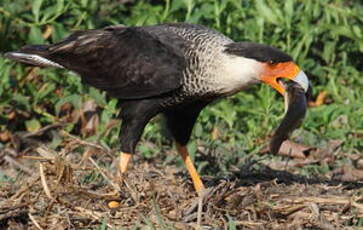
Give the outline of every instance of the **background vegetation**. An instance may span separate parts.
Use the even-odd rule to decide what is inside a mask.
[[[361,154],[363,150],[363,94],[363,54],[363,7],[359,1],[339,0],[322,1],[308,0],[267,1],[263,0],[228,0],[222,1],[202,0],[131,1],[94,0],[0,0],[0,51],[4,52],[17,49],[25,44],[50,43],[58,41],[76,30],[98,28],[112,24],[139,25],[148,25],[166,22],[181,22],[200,23],[215,29],[237,40],[253,41],[272,45],[289,53],[309,76],[314,86],[315,96],[320,92],[327,91],[327,97],[322,106],[311,108],[301,128],[294,135],[295,141],[316,147],[324,146],[331,138],[344,141],[343,152],[347,154]],[[66,130],[87,140],[96,141],[109,148],[116,149],[118,145],[119,122],[115,120],[117,113],[116,100],[107,98],[105,94],[82,84],[79,78],[64,70],[31,68],[0,58],[0,131],[1,147],[10,143],[13,134],[23,131],[34,131],[56,122],[66,122]],[[215,149],[219,154],[221,165],[238,164],[240,159],[249,154],[258,153],[265,145],[268,137],[277,125],[283,114],[283,100],[276,92],[264,85],[260,85],[221,101],[204,110],[195,128],[190,148],[194,155],[198,146],[204,146],[207,150]],[[146,129],[143,139],[144,144],[139,145],[138,152],[144,157],[164,157],[158,149],[171,148],[162,136],[159,124],[160,118],[156,118]],[[202,159],[196,163],[202,171],[215,175],[222,172],[210,172],[204,167],[210,163]],[[57,149],[60,145],[59,136],[53,133],[50,147]],[[324,172],[334,166],[324,167],[317,165],[312,168],[314,173]],[[94,112],[92,123],[85,117],[85,113],[90,110]],[[345,160],[342,154],[334,164],[339,164],[340,160]],[[311,168],[303,168],[304,172],[309,173]]]

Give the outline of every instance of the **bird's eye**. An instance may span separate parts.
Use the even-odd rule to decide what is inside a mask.
[[[277,62],[272,61],[274,60],[269,60],[268,63],[270,66],[274,66],[277,65]]]

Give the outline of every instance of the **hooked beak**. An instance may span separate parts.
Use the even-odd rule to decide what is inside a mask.
[[[308,91],[309,87],[309,81],[306,75],[294,62],[290,61],[291,62],[285,62],[281,63],[273,64],[264,63],[264,69],[261,76],[261,81],[262,81],[269,85],[280,93],[280,94],[284,95],[286,91],[284,86],[283,84],[278,82],[279,77],[280,78],[284,78],[290,80],[291,80],[297,83],[304,89],[305,93]]]

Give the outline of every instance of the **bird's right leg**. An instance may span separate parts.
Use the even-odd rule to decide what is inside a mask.
[[[158,105],[147,101],[137,101],[135,102],[129,102],[121,105],[122,109],[120,115],[122,120],[122,124],[120,136],[121,150],[119,161],[119,171],[121,175],[127,171],[129,163],[132,159],[132,155],[135,153],[135,149],[136,145],[140,139],[144,129],[146,125],[150,120],[153,117],[158,113]]]
[[[121,151],[119,161],[119,169],[121,174],[126,172],[131,159],[132,159],[132,155],[135,153],[135,149],[136,145],[140,139],[143,132],[144,128],[149,120],[149,119],[142,118],[137,115],[136,115],[130,119],[123,119],[122,122],[121,132],[120,137],[121,147]]]

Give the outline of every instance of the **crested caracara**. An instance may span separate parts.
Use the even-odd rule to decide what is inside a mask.
[[[249,42],[236,42],[220,33],[203,26],[183,23],[136,27],[114,26],[94,30],[78,31],[58,43],[47,45],[30,45],[13,52],[6,53],[5,57],[24,63],[37,66],[64,68],[79,74],[83,82],[104,91],[109,95],[119,99],[121,108],[122,127],[120,136],[121,150],[119,165],[121,173],[126,172],[129,161],[142,134],[145,126],[151,118],[160,113],[165,115],[168,127],[176,143],[177,151],[181,156],[192,179],[196,191],[201,191],[204,187],[202,182],[189,156],[186,146],[188,142],[195,122],[201,110],[210,103],[216,99],[234,94],[247,87],[260,82],[267,83],[281,94],[285,94],[285,86],[277,80],[283,78],[294,81],[306,92],[309,86],[308,80],[305,74],[288,54],[266,45]]]

